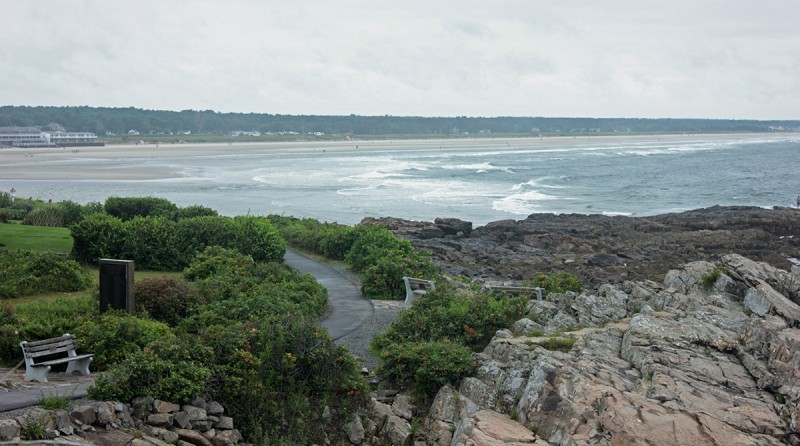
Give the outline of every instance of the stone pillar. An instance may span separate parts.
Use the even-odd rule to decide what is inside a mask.
[[[110,309],[122,309],[134,314],[134,262],[129,260],[100,259],[100,270],[99,274],[100,282],[100,312],[103,313]]]

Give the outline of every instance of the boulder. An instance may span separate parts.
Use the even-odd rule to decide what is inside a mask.
[[[181,440],[196,446],[215,446],[212,442],[207,439],[199,432],[192,430],[186,429],[182,429],[173,427],[169,429],[177,434],[180,440]]]
[[[453,434],[451,445],[456,446],[465,446],[469,445],[482,446],[518,446],[534,444],[537,440],[535,435],[529,430],[517,422],[499,413],[489,410],[481,410],[460,421]]]
[[[83,404],[76,407],[71,410],[70,415],[71,418],[85,425],[92,425],[96,420],[96,414],[95,410],[91,405],[87,404]]]
[[[9,441],[20,436],[20,426],[15,420],[9,419],[0,420],[0,441]]]
[[[154,400],[153,405],[155,413],[173,413],[178,412],[181,408],[179,405],[172,403],[159,400]]]
[[[359,445],[363,443],[365,438],[365,430],[363,424],[359,415],[354,414],[352,420],[345,425],[345,431],[351,444],[355,445]]]

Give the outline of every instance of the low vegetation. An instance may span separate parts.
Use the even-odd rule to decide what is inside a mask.
[[[0,298],[13,298],[38,293],[54,291],[77,291],[86,289],[91,284],[91,279],[78,263],[55,254],[44,252],[13,250],[0,250]]]

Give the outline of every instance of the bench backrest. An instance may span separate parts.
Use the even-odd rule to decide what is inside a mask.
[[[404,282],[406,282],[407,286],[413,289],[420,289],[431,290],[435,289],[434,282],[429,280],[419,279],[404,277]]]
[[[67,352],[73,352],[76,348],[75,335],[66,334],[60,337],[42,340],[29,342],[24,341],[20,343],[25,358],[27,359]]]

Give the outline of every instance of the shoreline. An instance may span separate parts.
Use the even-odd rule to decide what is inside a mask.
[[[755,133],[668,135],[632,135],[558,136],[523,138],[486,138],[330,141],[212,143],[107,145],[100,147],[46,148],[12,148],[0,149],[0,167],[4,180],[61,180],[66,181],[99,180],[143,181],[182,178],[181,168],[150,165],[153,160],[164,158],[176,158],[209,157],[231,155],[267,155],[343,153],[426,150],[448,150],[467,149],[563,147],[589,145],[715,141],[734,141],[783,138],[800,138],[800,133],[796,132],[781,133]]]

